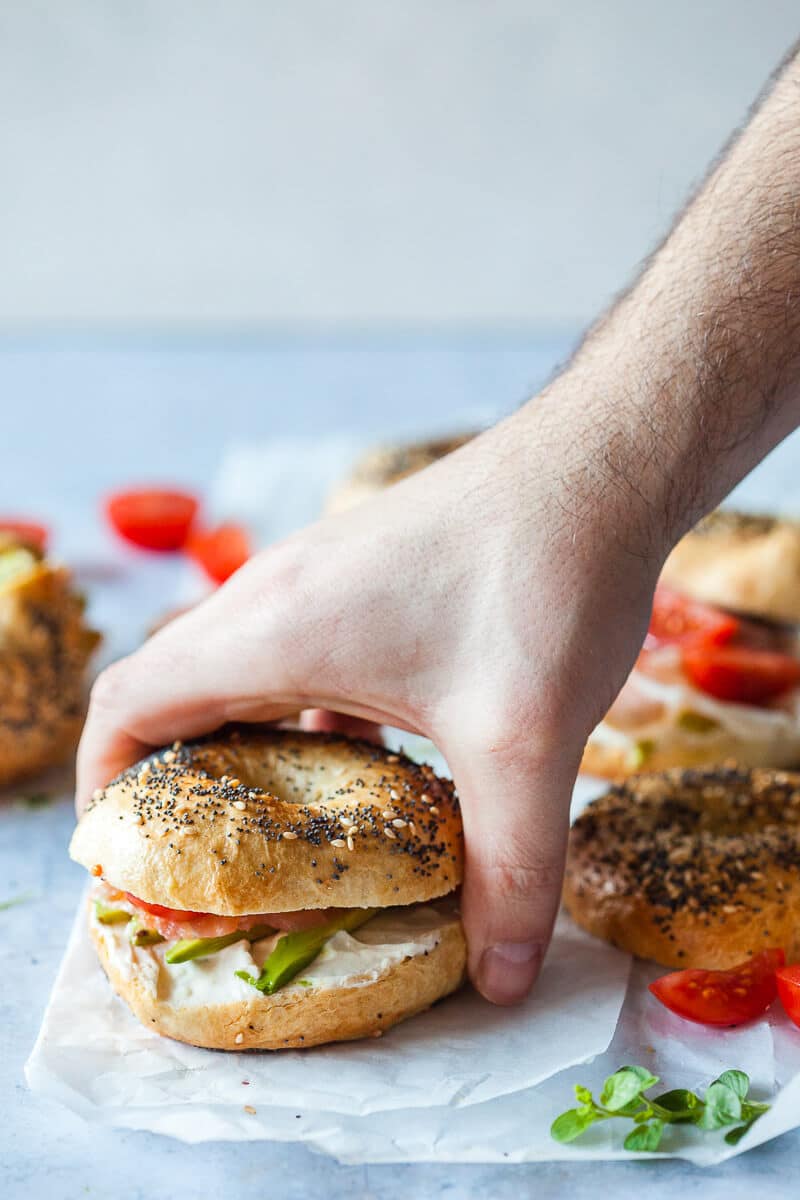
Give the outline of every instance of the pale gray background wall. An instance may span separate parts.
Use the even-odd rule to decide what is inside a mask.
[[[344,0],[50,0],[0,0],[0,327],[338,324],[348,326],[437,323],[570,327],[588,317],[624,283],[800,30],[800,8],[790,0]]]

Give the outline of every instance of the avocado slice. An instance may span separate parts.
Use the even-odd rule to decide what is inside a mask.
[[[138,919],[134,918],[134,925],[129,934],[129,939],[134,946],[141,947],[151,946],[163,942],[165,939],[155,931],[147,928],[139,924]]]
[[[107,905],[99,900],[95,900],[94,905],[95,915],[98,922],[105,925],[124,924],[128,923],[132,918],[132,914],[128,911]]]
[[[258,979],[244,970],[234,972],[237,976],[263,993],[271,995],[290,981],[302,970],[313,962],[333,935],[341,930],[352,931],[369,921],[380,910],[374,908],[349,910],[340,917],[314,928],[287,934],[280,938],[264,964]]]
[[[200,938],[179,940],[165,953],[165,960],[170,965],[182,963],[195,959],[207,957],[241,940],[257,941],[272,934],[276,931],[270,926],[257,926],[247,931],[236,931],[230,934],[214,938]]]

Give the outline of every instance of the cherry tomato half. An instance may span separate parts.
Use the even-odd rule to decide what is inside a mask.
[[[186,546],[187,553],[200,564],[211,580],[217,583],[223,583],[251,557],[251,548],[248,534],[241,525],[229,522],[210,530],[193,533]]]
[[[720,645],[729,641],[737,634],[740,624],[736,617],[712,606],[693,600],[660,584],[655,593],[650,623],[644,649],[653,649],[665,644],[698,644]]]
[[[125,539],[138,547],[161,552],[177,551],[184,546],[198,509],[198,500],[189,493],[172,490],[144,488],[117,493],[109,498],[106,505],[107,514],[115,530]]]
[[[689,969],[668,974],[649,984],[649,989],[657,999],[671,1011],[684,1019],[711,1026],[735,1026],[754,1019],[769,1008],[777,995],[776,971],[784,965],[785,957],[783,949],[768,949],[755,955],[747,961],[727,970]]]
[[[688,645],[682,648],[683,667],[692,683],[702,691],[723,701],[754,705],[770,700],[800,683],[800,660],[784,653],[736,645],[718,646]]]
[[[0,517],[0,534],[6,533],[26,544],[43,553],[46,549],[50,531],[42,524],[35,522],[21,519]]]
[[[800,1028],[800,963],[788,966],[782,966],[776,972],[776,980],[779,999],[789,1019]]]

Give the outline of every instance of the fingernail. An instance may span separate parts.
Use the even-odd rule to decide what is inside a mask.
[[[479,991],[489,1000],[496,1004],[507,1005],[517,1003],[526,997],[537,977],[542,957],[542,946],[536,942],[502,942],[485,949],[480,960],[477,983]]]

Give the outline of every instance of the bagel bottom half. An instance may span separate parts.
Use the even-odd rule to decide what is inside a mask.
[[[113,988],[146,1027],[172,1039],[206,1048],[236,1050],[305,1048],[326,1043],[378,1036],[398,1023],[421,1012],[460,987],[465,978],[466,946],[461,923],[455,919],[441,926],[435,946],[391,965],[374,978],[354,979],[345,986],[303,989],[285,988],[270,996],[253,991],[253,999],[177,1007],[162,999],[141,974],[122,968],[110,951],[109,939],[93,919],[90,901],[89,928],[98,956]]]

